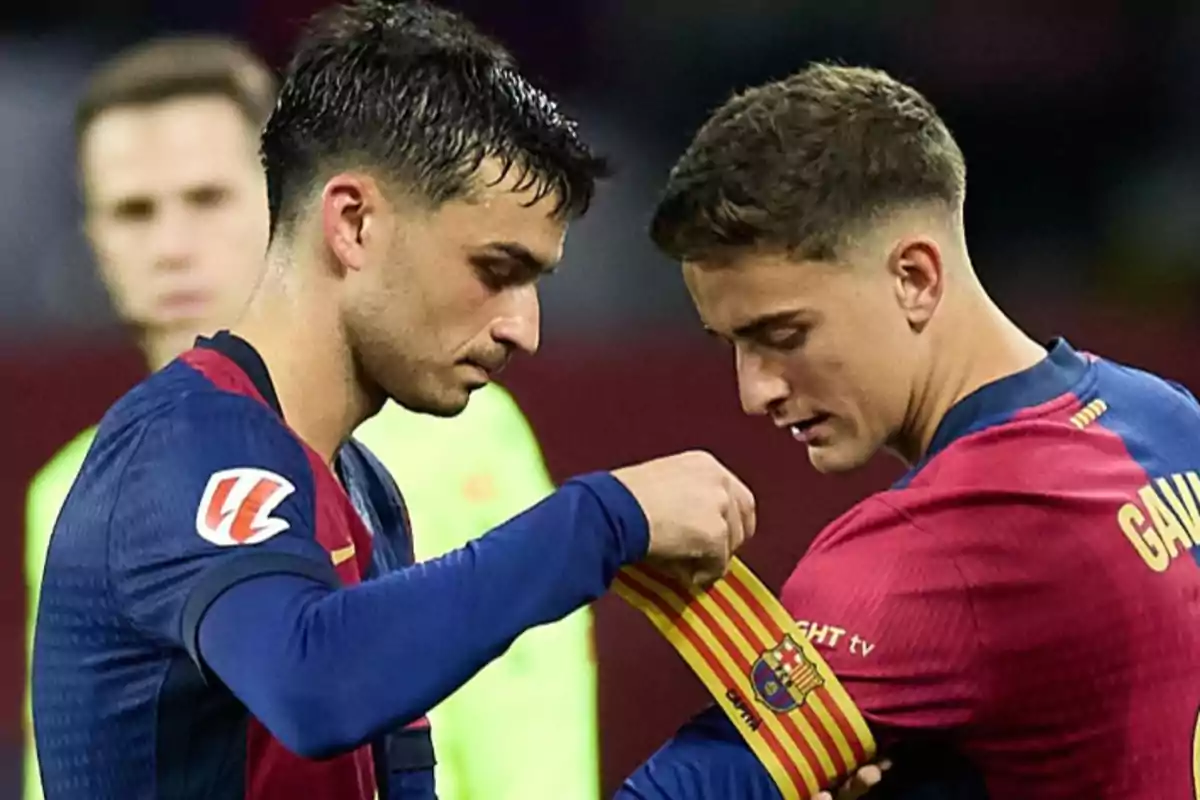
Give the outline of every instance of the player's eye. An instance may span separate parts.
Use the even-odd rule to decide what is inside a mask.
[[[809,330],[805,327],[785,327],[772,329],[765,332],[762,338],[763,344],[775,350],[786,351],[794,350],[804,344]]]
[[[229,191],[223,187],[215,186],[203,186],[188,191],[185,196],[189,204],[201,208],[211,208],[222,204],[229,197]]]
[[[479,257],[473,260],[473,266],[483,282],[493,290],[498,290],[527,282],[533,278],[518,260],[505,258]]]
[[[140,222],[148,220],[155,214],[155,204],[147,198],[130,198],[118,202],[113,208],[113,216],[120,221],[135,222]]]

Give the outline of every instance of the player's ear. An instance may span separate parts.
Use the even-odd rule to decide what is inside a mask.
[[[351,271],[361,270],[366,266],[368,253],[372,245],[371,238],[379,232],[378,218],[382,199],[374,181],[364,175],[353,173],[339,173],[326,181],[321,198],[321,221],[325,242],[343,269]]]
[[[888,258],[888,268],[893,278],[896,298],[910,325],[916,330],[923,328],[931,318],[944,292],[943,258],[938,243],[930,237],[919,236],[902,239],[895,244]]]

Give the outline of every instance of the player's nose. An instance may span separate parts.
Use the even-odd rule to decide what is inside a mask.
[[[493,338],[508,347],[529,354],[536,353],[540,343],[540,303],[536,287],[531,284],[513,288],[510,293],[505,313],[496,322],[493,328]]]
[[[194,232],[184,215],[165,211],[157,215],[150,233],[150,240],[148,244],[157,267],[170,270],[184,268],[190,264],[195,250],[195,241]]]
[[[741,405],[747,415],[764,415],[788,397],[788,384],[782,377],[767,370],[762,359],[741,347],[737,347],[736,355],[737,380]]]

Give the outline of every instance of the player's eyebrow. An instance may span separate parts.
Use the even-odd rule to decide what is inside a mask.
[[[522,268],[534,274],[554,272],[554,264],[538,256],[522,244],[514,242],[507,241],[503,242],[489,242],[484,249],[496,251],[520,263]]]
[[[737,338],[753,338],[762,334],[774,327],[783,324],[791,324],[804,323],[806,314],[801,308],[785,311],[777,312],[761,316],[739,326],[733,330],[732,335]]]

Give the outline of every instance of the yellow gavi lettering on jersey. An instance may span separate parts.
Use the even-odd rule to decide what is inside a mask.
[[[1137,553],[1149,568],[1157,572],[1165,572],[1174,559],[1200,545],[1200,476],[1194,470],[1158,478],[1139,489],[1135,498],[1121,506],[1117,513],[1117,524]]]

